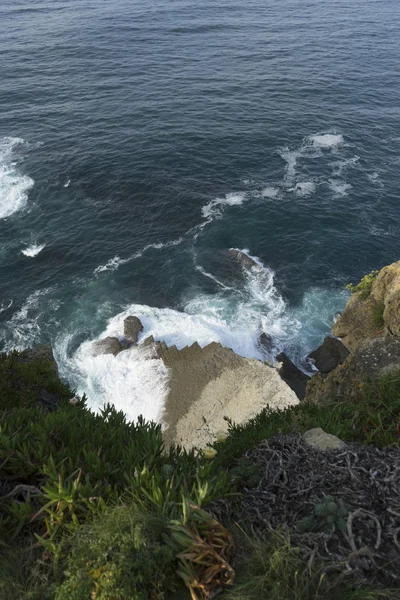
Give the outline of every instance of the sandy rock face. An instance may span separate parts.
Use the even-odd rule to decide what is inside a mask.
[[[357,292],[350,297],[343,313],[333,327],[332,332],[335,336],[340,337],[345,345],[350,351],[354,351],[367,341],[387,332],[400,336],[400,260],[381,270],[372,285],[370,294],[366,299],[362,292]],[[382,306],[384,326],[380,329],[373,314]]]
[[[319,374],[313,376],[307,387],[306,400],[315,403],[328,403],[343,398],[355,398],[361,393],[364,382],[368,379],[372,380],[384,374],[400,370],[400,339],[393,336],[386,336],[377,338],[369,341],[349,356],[344,363],[326,376]]]
[[[237,355],[231,350],[213,342],[203,349],[196,343],[179,351],[175,346],[169,348],[161,342],[158,347],[159,355],[170,370],[170,391],[167,399],[163,419],[167,427],[163,435],[167,444],[176,443],[188,448],[205,446],[216,439],[217,435],[227,431],[228,425],[225,416],[237,423],[244,423],[267,406],[277,409],[297,404],[298,400],[295,394],[281,379],[277,370],[258,361],[244,358]]]
[[[361,291],[351,295],[347,303],[344,311],[332,328],[332,332],[334,336],[341,338],[343,343],[350,351],[354,351],[361,346],[367,341],[375,338],[384,332],[377,327],[374,318],[374,310],[378,304],[372,295],[364,300]]]

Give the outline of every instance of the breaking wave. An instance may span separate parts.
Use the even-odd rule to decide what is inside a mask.
[[[0,140],[0,220],[9,217],[26,206],[28,197],[28,191],[33,187],[34,183],[33,179],[21,173],[18,169],[16,164],[13,160],[14,149],[25,142],[21,138],[5,137]]]

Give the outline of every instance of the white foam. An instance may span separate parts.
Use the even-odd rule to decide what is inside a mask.
[[[316,188],[316,186],[314,182],[299,182],[293,187],[288,190],[289,191],[295,191],[297,195],[302,196],[306,196],[310,195],[315,192]]]
[[[327,133],[325,134],[319,134],[310,136],[309,138],[313,145],[318,148],[329,149],[337,147],[343,143],[344,139],[342,135],[338,134]]]
[[[70,183],[70,179],[69,178],[63,186],[65,188],[69,187]]]
[[[348,192],[352,187],[351,185],[345,182],[337,180],[329,180],[329,185],[332,191],[336,194],[342,196],[346,196]]]
[[[113,271],[119,268],[119,266],[128,262],[132,259],[131,258],[123,259],[122,259],[118,256],[116,256],[112,258],[104,265],[100,265],[94,270],[94,274],[96,275],[103,272],[108,271]]]
[[[279,189],[274,187],[268,186],[267,186],[261,191],[261,195],[266,198],[274,199],[278,197],[279,193]]]
[[[237,192],[235,193],[230,193],[226,194],[224,198],[216,198],[210,201],[209,203],[202,207],[202,216],[207,219],[213,219],[221,218],[224,210],[226,206],[233,206],[242,205],[246,198],[246,194],[242,192]]]
[[[1,313],[7,310],[12,306],[13,302],[13,300],[9,300],[11,301],[6,305],[4,302],[0,304],[0,313]]]
[[[42,245],[35,244],[33,244],[27,248],[26,249],[21,251],[23,255],[27,256],[28,257],[34,257],[36,256],[45,248],[46,244],[40,244]]]
[[[6,345],[5,350],[9,351],[14,348],[21,350],[27,347],[37,344],[37,340],[40,339],[41,330],[39,322],[43,298],[51,291],[51,287],[42,290],[38,290],[31,294],[20,309],[12,315],[11,319],[4,325],[4,330],[11,333],[11,340]]]
[[[210,273],[205,270],[201,265],[197,265],[196,264],[195,269],[199,272],[205,277],[209,278],[210,279],[216,283],[221,287],[224,289],[229,290],[227,289],[232,289],[231,287],[227,286],[216,277]]]
[[[102,408],[106,402],[114,404],[117,409],[123,411],[129,420],[135,420],[140,414],[147,420],[161,421],[162,411],[168,388],[168,374],[162,360],[151,358],[148,351],[134,347],[124,351],[116,356],[108,355],[92,356],[92,342],[85,342],[68,362],[68,370],[78,384],[77,390],[79,394],[87,393],[89,407],[96,411]],[[107,330],[117,333],[114,327],[110,325]]]
[[[6,218],[25,207],[28,199],[28,191],[34,186],[34,181],[29,177],[23,174],[17,169],[16,165],[12,160],[12,156],[14,148],[23,143],[23,139],[7,137],[0,139],[0,219]]]
[[[113,271],[117,269],[122,265],[139,258],[143,256],[144,253],[151,249],[155,249],[158,250],[164,248],[172,247],[178,245],[183,241],[184,237],[180,237],[180,238],[163,243],[153,243],[149,244],[142,249],[136,252],[130,256],[126,258],[120,258],[118,255],[112,258],[104,265],[100,265],[94,269],[94,274],[97,275],[106,271]]]
[[[296,170],[297,162],[298,158],[303,154],[301,149],[294,150],[290,150],[286,148],[280,151],[280,155],[285,161],[287,163],[285,180],[289,183],[293,180],[296,174]]]

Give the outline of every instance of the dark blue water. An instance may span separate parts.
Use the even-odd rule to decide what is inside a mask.
[[[41,341],[52,341],[63,373],[80,389],[115,399],[114,388],[121,396],[137,388],[129,402],[136,403],[145,387],[150,404],[161,392],[155,381],[161,372],[125,359],[91,359],[85,343],[106,332],[121,334],[123,311],[139,313],[148,333],[178,344],[219,340],[245,355],[266,358],[257,340],[262,330],[274,337],[276,349],[285,349],[297,362],[320,341],[345,301],[344,283],[398,259],[400,203],[400,4],[394,0],[251,0],[247,2],[174,0],[168,2],[132,0],[3,0],[0,9],[0,337],[3,348],[22,347]],[[227,259],[226,248],[245,249],[260,260],[261,268],[247,274]]]

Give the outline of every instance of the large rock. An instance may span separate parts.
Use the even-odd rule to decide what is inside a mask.
[[[339,365],[343,363],[349,355],[349,351],[339,339],[327,336],[319,347],[314,351],[309,354],[308,358],[312,359],[315,365],[320,372],[324,374],[327,374],[335,369]]]
[[[232,248],[228,250],[228,255],[233,259],[244,267],[248,269],[255,267],[260,270],[260,265],[252,258],[242,251]]]
[[[143,330],[143,326],[141,322],[138,317],[134,316],[128,316],[124,321],[124,336],[129,343],[135,345],[137,344],[139,335]]]
[[[48,363],[51,368],[58,377],[58,366],[55,360],[52,348],[50,344],[42,344],[31,348],[29,348],[21,352],[20,358],[21,362],[26,362],[26,363],[38,361]]]
[[[343,343],[350,351],[354,351],[361,346],[367,341],[375,338],[383,333],[383,328],[378,327],[374,315],[376,310],[379,305],[372,294],[365,299],[362,292],[358,292],[351,295],[344,310],[332,328],[332,332],[334,336],[341,338]]]
[[[305,398],[307,385],[310,379],[310,377],[301,371],[288,357],[283,351],[276,358],[280,366],[278,370],[280,376],[295,393],[300,400]]]
[[[332,328],[332,333],[336,336],[342,338],[343,342],[350,351],[354,351],[367,341],[385,333],[389,333],[400,336],[400,260],[383,268],[373,282],[369,294],[362,291],[352,294],[348,301],[344,311]],[[382,322],[380,322],[380,315],[382,315]]]
[[[346,448],[346,444],[341,440],[337,437],[331,434],[327,433],[321,428],[314,428],[304,433],[303,438],[306,443],[313,448],[321,451],[338,450]]]
[[[318,374],[313,377],[307,387],[306,400],[315,403],[327,403],[342,399],[354,399],[359,396],[366,380],[372,380],[386,373],[400,371],[400,339],[389,335],[366,342],[363,347],[350,354],[343,364],[339,365],[336,369],[327,375]]]
[[[165,406],[163,418],[165,425],[164,438],[167,444],[180,444],[186,448],[203,447],[215,440],[217,436],[228,430],[228,423],[225,417],[239,424],[244,423],[268,406],[273,410],[281,409],[298,404],[295,393],[281,379],[276,369],[256,360],[240,357],[231,350],[214,342],[202,348],[196,343],[181,350],[173,346],[168,348],[164,342],[157,345],[157,352],[170,372],[170,387]]]
[[[97,341],[93,342],[92,347],[92,352],[93,356],[97,356],[101,355],[110,354],[117,355],[122,349],[118,338],[114,337],[107,337]]]

